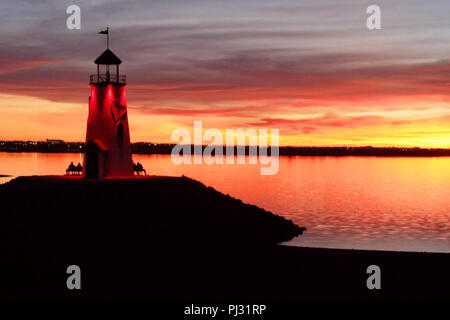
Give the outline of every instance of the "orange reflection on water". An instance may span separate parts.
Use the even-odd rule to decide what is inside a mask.
[[[82,165],[82,154],[61,154],[57,153],[53,154],[49,153],[6,153],[0,152],[0,175],[9,175],[13,176],[30,175],[59,175],[64,174],[70,162],[74,162],[75,166],[79,161]],[[0,177],[0,184],[12,179],[7,177],[4,178]]]
[[[173,164],[169,155],[133,155],[134,161],[142,163],[149,174],[178,176],[185,175],[200,181],[220,191],[293,220],[297,224],[309,228],[303,235],[289,243],[295,245],[343,248],[450,252],[450,157],[429,158],[345,157],[280,157],[279,173],[272,176],[261,176],[259,165],[242,165],[178,165]],[[0,174],[22,175],[37,174],[63,174],[69,163],[81,161],[81,154],[16,154],[0,153]]]

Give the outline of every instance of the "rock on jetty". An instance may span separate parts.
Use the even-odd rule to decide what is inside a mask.
[[[83,293],[91,297],[120,296],[126,292],[141,297],[147,293],[143,288],[155,285],[155,281],[141,275],[155,277],[173,267],[197,270],[207,267],[214,270],[216,263],[226,263],[230,254],[275,245],[299,235],[305,230],[291,221],[221,193],[194,180],[184,177],[139,177],[127,179],[88,180],[78,177],[18,177],[0,188],[0,200],[3,206],[0,221],[1,254],[0,268],[3,275],[8,274],[7,281],[1,285],[0,296],[7,293],[11,297],[31,297],[38,296],[59,297],[69,294],[65,288],[66,268],[70,265],[79,265],[89,282]],[[160,298],[165,290],[155,292],[154,286],[151,294]],[[215,259],[213,264],[206,266],[211,259]]]

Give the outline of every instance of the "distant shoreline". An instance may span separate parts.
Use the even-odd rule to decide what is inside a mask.
[[[279,149],[279,156],[368,156],[391,157],[437,157],[450,156],[450,149],[438,148],[422,148],[416,147],[412,148],[394,147],[374,147],[370,146],[354,147],[303,147],[281,146]],[[7,152],[11,153],[16,152],[45,153],[83,153],[84,142],[65,142],[61,140],[49,140],[44,142],[26,141],[0,141],[0,152]],[[159,144],[143,142],[132,143],[132,150],[133,154],[171,154],[173,148],[176,144]],[[245,154],[249,155],[249,147],[245,146]],[[271,148],[267,148],[267,153],[271,155]],[[194,154],[194,149],[191,144],[191,154]],[[222,148],[223,154],[226,154],[224,146]],[[237,147],[235,147],[234,154],[237,154]],[[207,147],[203,145],[202,150]]]

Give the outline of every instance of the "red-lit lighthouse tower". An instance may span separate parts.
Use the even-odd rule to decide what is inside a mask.
[[[90,76],[90,81],[91,93],[89,99],[89,114],[87,124],[87,128],[84,165],[84,175],[88,178],[119,177],[133,176],[132,160],[129,128],[127,114],[126,91],[126,75],[119,75],[119,67],[121,60],[108,48],[94,61],[97,66],[97,73]]]

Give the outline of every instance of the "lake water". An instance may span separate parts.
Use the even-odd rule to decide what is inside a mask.
[[[289,242],[290,245],[318,247],[393,250],[441,252],[450,252],[450,157],[431,158],[338,157],[280,157],[280,166],[278,174],[271,176],[260,176],[260,165],[174,165],[169,155],[133,155],[134,161],[142,163],[149,174],[177,176],[185,175],[232,196],[293,220],[296,224],[309,228],[303,235]],[[12,176],[62,174],[70,162],[82,162],[82,154],[72,154],[0,153],[0,174]],[[12,178],[0,178],[1,184]]]

